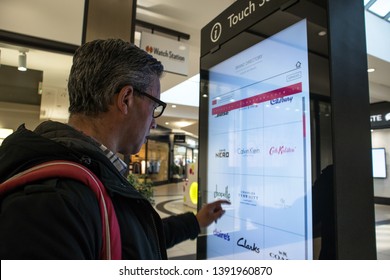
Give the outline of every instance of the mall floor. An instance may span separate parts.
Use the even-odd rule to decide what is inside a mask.
[[[183,197],[180,193],[180,190],[176,191],[168,191],[163,187],[156,187],[154,192],[155,208],[162,218],[166,217],[173,214],[178,214],[190,211],[196,213],[196,209],[187,206],[183,204]],[[381,205],[377,204],[375,207],[376,229],[377,253],[377,260],[390,260],[390,205]],[[196,240],[188,240],[168,250],[168,259],[180,259],[189,260],[196,259]]]

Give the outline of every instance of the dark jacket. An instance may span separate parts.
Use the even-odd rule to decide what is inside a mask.
[[[70,160],[83,164],[98,176],[106,188],[113,202],[121,233],[123,259],[167,259],[166,249],[184,240],[196,238],[200,230],[194,213],[186,213],[161,220],[157,213],[147,200],[138,193],[116,169],[103,153],[93,140],[65,124],[49,121],[42,123],[33,133],[22,126],[5,140],[0,148],[0,182],[23,170],[42,162],[57,159]],[[97,199],[90,189],[82,184],[73,180],[58,178],[24,186],[2,198],[0,202],[0,259],[98,259],[102,242],[102,227]]]

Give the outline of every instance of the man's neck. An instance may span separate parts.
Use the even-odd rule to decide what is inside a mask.
[[[116,148],[115,144],[112,140],[115,133],[112,128],[110,123],[107,123],[107,119],[94,116],[94,117],[87,116],[80,114],[72,114],[69,118],[68,124],[77,130],[92,138],[98,142],[102,144],[115,153],[116,152]]]

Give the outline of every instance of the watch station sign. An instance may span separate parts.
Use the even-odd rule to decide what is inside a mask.
[[[162,62],[165,71],[178,74],[187,76],[189,66],[188,62],[189,58],[189,46],[181,41],[171,39],[153,34],[142,32],[141,39],[141,48],[143,49]]]

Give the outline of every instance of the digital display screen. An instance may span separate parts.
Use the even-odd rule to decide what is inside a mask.
[[[373,174],[373,178],[385,178],[387,177],[386,166],[386,153],[385,148],[373,148],[372,151]]]
[[[220,199],[228,199],[232,204],[223,207],[226,211],[223,217],[206,229],[206,259],[263,259],[267,260],[302,259],[313,259],[312,238],[311,171],[310,120],[307,27],[307,20],[301,20],[280,32],[236,54],[208,69],[207,189],[206,194],[208,202]]]

